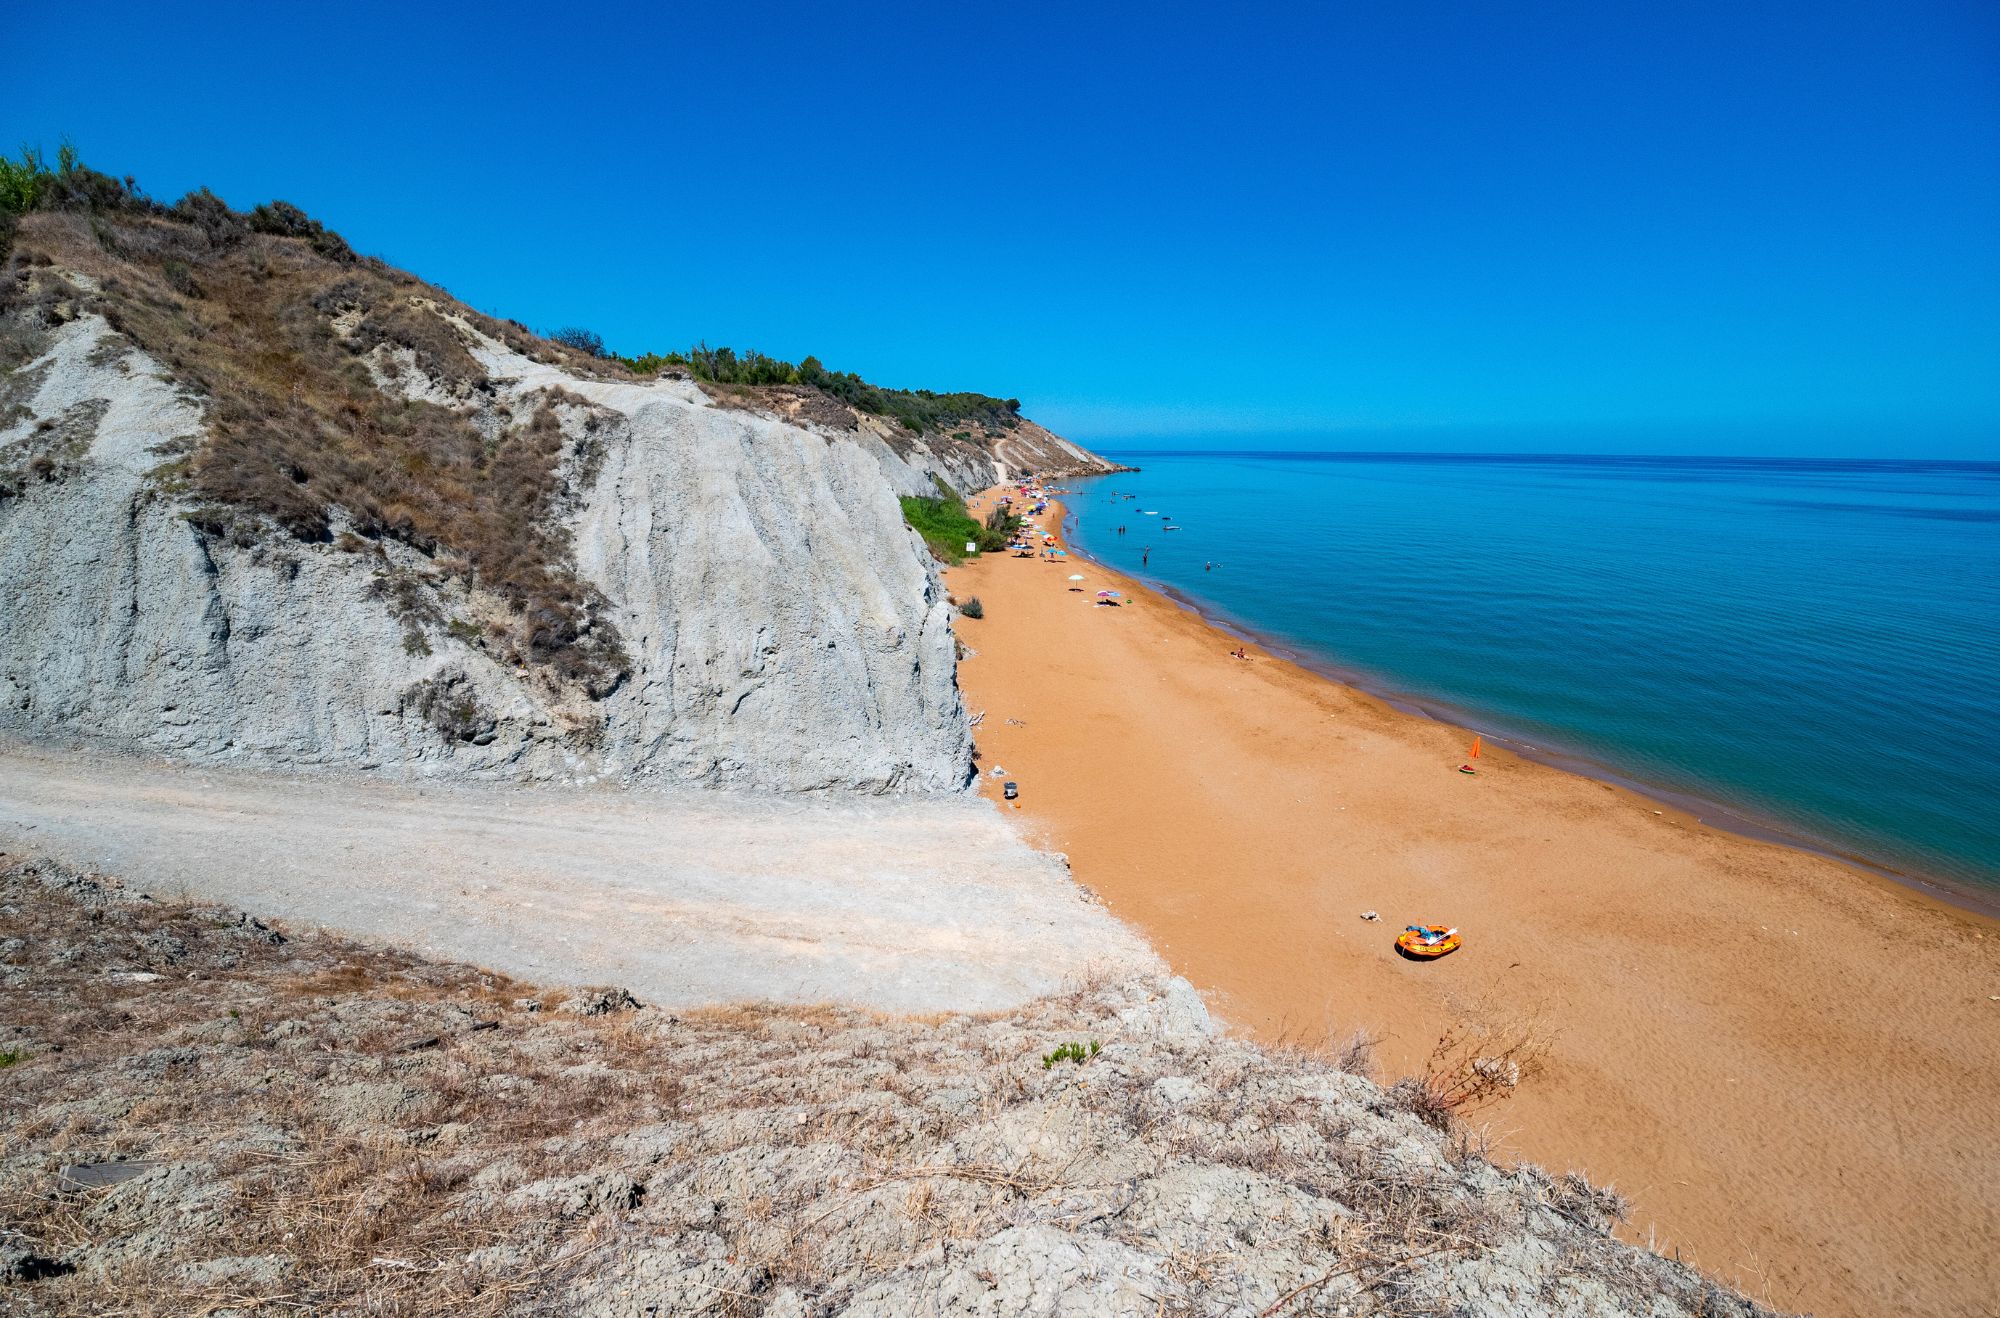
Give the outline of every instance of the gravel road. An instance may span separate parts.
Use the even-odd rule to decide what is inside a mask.
[[[987,802],[962,798],[825,798],[420,785],[346,776],[281,776],[0,744],[0,850],[36,851],[117,874],[161,898],[184,894],[481,964],[545,984],[616,983],[661,1006],[689,1006],[736,1001],[838,1002],[898,1012],[1010,1008],[1092,970],[1157,974],[1161,965],[1138,937],[1080,894],[1058,858],[1027,848]]]

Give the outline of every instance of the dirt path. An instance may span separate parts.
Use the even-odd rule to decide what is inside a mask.
[[[1532,1017],[1556,1033],[1546,1070],[1484,1115],[1506,1147],[1558,1170],[1578,1167],[1634,1198],[1634,1227],[1776,1304],[1834,1315],[1990,1315],[2000,1277],[2000,1134],[2000,926],[1813,854],[1716,831],[1632,793],[1489,749],[1476,776],[1455,773],[1471,738],[1256,651],[1248,663],[1229,656],[1239,642],[1106,568],[994,556],[949,572],[953,593],[983,599],[985,619],[958,624],[974,654],[960,669],[984,759],[1020,783],[1022,815],[1116,914],[1132,922],[1235,1026],[1263,1039],[1368,1029],[1390,1074],[1419,1067],[1443,1031],[1467,1020],[1510,1026]],[[1396,957],[1392,934],[1411,921],[1451,922],[1467,931],[1464,950],[1431,965]],[[1124,608],[1095,608],[1092,593],[1107,586],[1131,593]]]
[[[311,922],[550,983],[621,983],[646,1001],[678,1007],[735,1001],[836,1002],[903,1011],[996,1010],[1056,989],[1091,966],[1154,969],[1159,964],[1131,932],[1081,897],[1056,858],[1028,849],[987,803],[970,799],[851,798],[817,801],[696,793],[669,795],[405,785],[350,778],[286,778],[0,746],[0,850],[37,850],[124,876],[162,897],[180,890],[264,915]]]

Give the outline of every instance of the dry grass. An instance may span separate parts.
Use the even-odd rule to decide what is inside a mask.
[[[633,1011],[615,991],[535,991],[502,976],[306,931],[275,931],[215,906],[135,900],[107,881],[36,862],[1,868],[0,1051],[21,1054],[0,1085],[0,1262],[53,1274],[9,1291],[10,1311],[175,1314],[223,1309],[487,1314],[574,1311],[619,1295],[664,1312],[759,1313],[789,1289],[813,1312],[836,1312],[870,1286],[907,1281],[906,1301],[936,1293],[947,1265],[1023,1226],[1054,1227],[1079,1246],[1114,1242],[1156,1262],[1169,1313],[1450,1312],[1485,1259],[1530,1232],[1551,1269],[1532,1280],[1545,1312],[1571,1312],[1579,1284],[1614,1286],[1630,1307],[1682,1313],[1713,1291],[1686,1272],[1606,1237],[1617,1199],[1576,1179],[1501,1172],[1395,1114],[1372,1084],[1303,1056],[1286,1059],[1226,1040],[1168,1042],[1121,1026],[1128,987],[1098,980],[1004,1016],[896,1018],[830,1007]],[[109,1190],[64,1189],[60,1167],[123,1158],[160,1165]],[[1104,1038],[1084,1063],[1044,1070],[1040,1059],[1056,1041]],[[979,1267],[1013,1267],[1004,1251]]]
[[[539,1142],[595,1122],[636,1125],[672,1110],[677,1085],[669,1076],[611,1085],[572,1066],[578,1055],[631,1055],[625,1027],[543,1012],[542,1001],[504,976],[310,934],[291,939],[208,906],[125,900],[91,880],[66,885],[82,907],[35,893],[33,884],[63,872],[36,866],[10,872],[4,889],[11,935],[55,951],[31,976],[9,974],[6,1018],[24,1057],[9,1076],[0,1159],[16,1171],[0,1189],[0,1220],[9,1236],[52,1258],[131,1232],[159,1205],[120,1202],[143,1181],[103,1192],[65,1193],[56,1182],[56,1163],[137,1158],[196,1166],[204,1182],[226,1187],[228,1208],[203,1256],[283,1258],[282,1285],[212,1287],[149,1251],[107,1258],[63,1284],[61,1309],[177,1314],[240,1306],[315,1309],[355,1302],[376,1311],[496,1313],[592,1251],[587,1230],[564,1233],[528,1273],[488,1279],[459,1264],[466,1252],[515,1240],[536,1213],[531,1205],[493,1204],[471,1219],[461,1212],[464,1187],[490,1157],[445,1147],[433,1133],[454,1123],[477,1122],[488,1149],[521,1146],[525,1171]],[[388,1112],[353,1113],[327,1101],[328,1088],[357,1083],[406,1087],[411,1097]],[[504,1069],[521,1083],[502,1104],[482,1084],[493,1061],[515,1051],[529,1025],[543,1046]]]
[[[1345,1028],[1329,1018],[1312,1029],[1289,1021],[1281,1023],[1272,1051],[1294,1059],[1312,1059],[1325,1063],[1346,1074],[1367,1078],[1374,1075],[1375,1038],[1366,1031]]]
[[[94,215],[52,211],[22,218],[13,254],[0,274],[0,307],[19,326],[66,295],[50,266],[88,276],[99,291],[76,296],[201,397],[210,429],[170,473],[196,507],[189,519],[206,533],[243,542],[261,537],[267,525],[306,541],[330,541],[336,519],[345,518],[355,533],[340,546],[362,550],[383,537],[400,541],[428,555],[439,576],[453,576],[503,602],[512,617],[506,656],[600,694],[617,681],[627,661],[602,599],[577,575],[556,514],[564,498],[564,436],[549,399],[524,418],[498,413],[495,393],[456,330],[432,308],[446,307],[537,356],[571,365],[571,353],[465,309],[407,275],[308,240],[253,232],[203,211],[206,221],[138,210]],[[405,360],[451,405],[411,400],[378,385],[370,369],[397,372]],[[474,422],[482,413],[500,425],[492,440]]]

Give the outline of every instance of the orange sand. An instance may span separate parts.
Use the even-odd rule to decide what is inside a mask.
[[[957,624],[972,651],[960,669],[985,771],[998,764],[1020,785],[1019,817],[1040,842],[1068,854],[1078,880],[1144,933],[1232,1027],[1267,1040],[1371,1032],[1386,1076],[1414,1071],[1454,1021],[1540,1019],[1558,1032],[1544,1071],[1478,1116],[1505,1152],[1616,1184],[1635,1204],[1628,1236],[1657,1243],[1774,1305],[1829,1314],[1992,1314],[2000,1308],[2000,984],[2000,925],[1824,857],[1722,832],[1608,784],[1486,749],[1476,778],[1456,773],[1471,738],[1265,654],[1229,658],[1238,642],[1165,599],[1092,562],[1064,565],[995,554],[947,573],[955,597],[980,596],[987,616]],[[1391,940],[1405,923],[1455,923],[1468,937],[1463,950],[1428,965],[1399,960]],[[1094,608],[1090,591],[1125,590],[1123,608]]]

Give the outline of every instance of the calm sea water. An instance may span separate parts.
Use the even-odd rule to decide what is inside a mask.
[[[1072,504],[1079,547],[1124,571],[1176,588],[1216,615],[1362,679],[1546,751],[1577,756],[1645,785],[1700,796],[1842,852],[2000,898],[2000,463],[1587,457],[1125,452],[1114,455],[1145,470],[1079,483]]]

